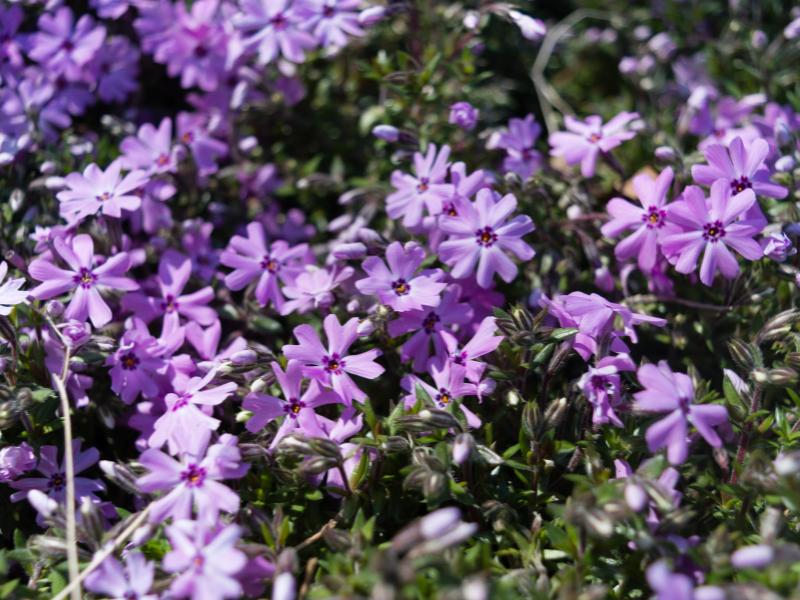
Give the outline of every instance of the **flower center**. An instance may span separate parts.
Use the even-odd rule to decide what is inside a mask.
[[[89,269],[83,267],[72,279],[83,288],[87,289],[91,288],[94,284],[97,278]]]
[[[486,247],[490,247],[498,240],[498,236],[491,227],[487,226],[482,229],[478,229],[475,233],[477,243],[481,246]]]
[[[451,403],[452,397],[449,391],[445,388],[440,388],[436,398],[437,404],[438,402],[440,406],[445,407]]]
[[[49,489],[53,491],[59,491],[63,489],[65,485],[66,481],[65,476],[60,473],[54,473],[51,477],[48,483]]]
[[[396,295],[399,296],[407,295],[410,291],[410,285],[402,278],[397,280],[392,283],[392,287]]]
[[[270,21],[274,29],[279,31],[285,29],[287,25],[287,21],[283,13],[279,13],[272,17]]]
[[[129,352],[122,356],[120,361],[121,365],[124,370],[133,370],[137,368],[140,362],[137,356],[133,352]]]
[[[268,255],[265,255],[260,264],[262,268],[273,274],[280,270],[280,262]]]
[[[745,190],[752,188],[752,184],[748,177],[743,175],[738,179],[732,180],[730,185],[733,192],[736,194],[740,193]]]
[[[205,560],[203,556],[199,555],[196,555],[192,562],[195,570],[195,571],[199,572],[202,571],[204,564]]]
[[[430,334],[434,331],[437,324],[441,320],[439,316],[435,313],[431,311],[425,318],[422,323],[422,326],[425,331]]]
[[[335,9],[333,6],[327,5],[322,10],[323,17],[328,18],[332,17],[335,13]]]
[[[106,191],[101,194],[97,195],[96,198],[98,201],[103,202],[110,200],[112,198],[112,194],[111,193]]]
[[[598,143],[602,138],[601,134],[597,133],[592,133],[588,138],[590,142],[594,143]]]
[[[337,352],[328,357],[328,356],[323,357],[323,362],[325,366],[325,370],[332,374],[341,375],[345,366],[345,361],[341,359]]]
[[[660,209],[656,206],[649,206],[647,212],[642,214],[642,220],[646,225],[648,229],[660,228],[665,225],[666,211]]]
[[[166,313],[170,313],[174,312],[178,310],[178,303],[176,298],[172,294],[168,294],[162,302],[161,304],[162,308]]]
[[[186,470],[181,473],[181,480],[185,482],[188,487],[199,487],[203,484],[206,474],[206,470],[203,468],[195,464],[190,464]]]
[[[712,223],[711,222],[704,224],[704,229],[703,238],[711,243],[715,243],[726,235],[725,230],[721,221],[718,220]]]
[[[599,375],[592,376],[590,381],[592,388],[596,391],[610,391],[613,387],[613,383],[607,378],[603,376]]]
[[[461,365],[465,365],[467,358],[467,353],[463,351],[462,352],[453,354],[452,359],[455,364]]]
[[[458,216],[458,213],[455,207],[454,203],[447,203],[443,208],[443,214],[446,214],[447,216],[454,217]]]
[[[180,395],[173,406],[171,410],[175,412],[186,406],[192,398],[192,395],[188,393],[185,393]]]
[[[419,180],[419,182],[416,187],[418,193],[422,193],[426,192],[429,188],[429,179],[426,177],[424,177]]]
[[[170,161],[170,158],[168,154],[164,153],[162,153],[157,157],[156,161],[156,165],[159,167],[164,167],[168,165]]]
[[[296,398],[290,398],[287,403],[284,407],[284,412],[291,417],[296,419],[301,410],[306,407],[305,403]]]
[[[185,132],[181,137],[182,142],[188,144],[192,143],[194,140],[194,133],[190,131],[191,132]]]

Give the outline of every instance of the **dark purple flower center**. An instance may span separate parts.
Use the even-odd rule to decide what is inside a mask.
[[[475,233],[477,243],[481,246],[486,247],[490,247],[498,240],[498,236],[491,227],[487,226],[482,229],[478,229]]]
[[[137,356],[132,352],[128,352],[121,357],[120,362],[121,365],[124,370],[135,370],[138,366],[140,362]]]
[[[590,382],[591,386],[596,392],[603,391],[610,391],[614,386],[613,382],[608,378],[604,376],[600,375],[595,375],[591,377]]]
[[[678,397],[678,402],[679,408],[683,414],[689,414],[689,408],[691,403],[691,399],[682,397]]]
[[[334,353],[330,356],[323,356],[323,362],[325,370],[332,374],[341,375],[346,364],[345,361],[337,354],[339,353]]]
[[[192,463],[188,465],[187,469],[181,473],[181,480],[185,482],[188,487],[201,487],[206,476],[206,470],[198,465]]]
[[[592,133],[588,138],[590,142],[594,143],[598,143],[602,139],[602,135],[598,133]]]
[[[301,410],[306,407],[306,404],[302,401],[294,397],[289,399],[287,403],[284,406],[284,412],[291,417],[296,419]]]
[[[167,313],[177,312],[179,304],[177,300],[174,295],[168,294],[164,299],[161,304],[162,309]]]
[[[112,198],[112,194],[107,191],[100,194],[96,196],[97,201],[104,202],[109,200]]]
[[[73,276],[73,281],[85,289],[89,289],[93,286],[97,279],[97,278],[92,272],[92,271],[84,267],[82,267],[77,274]]]
[[[67,52],[71,52],[74,48],[74,43],[69,39],[66,40],[65,39],[61,45],[62,49]]]
[[[323,17],[328,18],[332,17],[335,13],[336,12],[334,7],[329,5],[325,5],[322,12]]]
[[[202,45],[199,45],[195,47],[194,51],[194,55],[198,58],[204,58],[208,53],[208,49],[206,48]]]
[[[715,243],[727,234],[721,221],[718,220],[712,223],[711,222],[704,224],[704,229],[703,238],[710,242]]]
[[[646,225],[648,229],[661,228],[665,225],[666,211],[660,209],[656,206],[649,206],[646,212],[642,214],[642,220]]]
[[[60,491],[65,488],[66,480],[65,476],[61,473],[54,473],[50,478],[48,485],[48,489],[52,491]]]
[[[447,216],[454,217],[458,216],[458,213],[454,203],[451,202],[444,205],[443,210],[443,214],[446,214]]]
[[[193,132],[189,131],[182,134],[181,139],[183,143],[190,144],[194,141],[195,137]]]
[[[260,264],[263,270],[264,269],[274,274],[280,270],[280,262],[268,255],[265,255]]]
[[[283,13],[279,13],[272,17],[270,21],[274,29],[279,31],[285,29],[288,23],[286,18]]]
[[[445,388],[439,388],[439,392],[435,399],[440,406],[445,407],[449,405],[453,399],[450,391]]]
[[[526,148],[521,151],[521,156],[524,161],[530,161],[534,158],[533,149],[531,148]]]
[[[410,291],[410,286],[404,279],[400,278],[392,283],[392,288],[396,295],[399,296],[407,295]]]
[[[736,194],[740,193],[747,189],[752,189],[752,184],[747,176],[742,175],[739,179],[735,179],[730,182],[731,190]]]
[[[426,192],[429,188],[429,179],[426,177],[424,177],[419,180],[419,182],[416,187],[418,193],[422,193]]]
[[[170,159],[169,155],[165,153],[161,153],[157,158],[156,161],[156,165],[159,167],[164,167],[169,164],[170,160]]]
[[[455,364],[461,365],[465,365],[467,358],[467,353],[463,351],[462,352],[453,354],[452,359]]]
[[[431,311],[425,318],[422,323],[422,326],[425,331],[430,334],[434,332],[436,326],[441,320],[439,316],[435,313]]]

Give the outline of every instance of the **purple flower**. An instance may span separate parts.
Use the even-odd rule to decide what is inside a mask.
[[[437,409],[447,409],[452,403],[457,402],[459,408],[465,417],[469,426],[475,428],[480,427],[482,421],[463,402],[459,402],[463,397],[477,395],[477,389],[474,383],[465,381],[466,371],[465,367],[451,362],[445,362],[442,366],[433,361],[429,363],[428,371],[435,385],[431,385],[418,377],[413,375],[404,376],[401,380],[401,386],[409,393],[404,398],[405,408],[412,408],[418,401],[416,390],[418,385],[428,394]]]
[[[228,146],[223,142],[213,137],[208,128],[208,117],[198,113],[180,112],[177,117],[177,126],[179,140],[188,147],[191,152],[198,170],[198,175],[202,178],[214,173],[218,170],[217,160],[228,153]]]
[[[622,386],[619,372],[635,370],[635,365],[627,354],[621,354],[616,356],[606,356],[599,360],[595,367],[590,367],[587,372],[581,378],[578,383],[587,399],[593,408],[592,419],[593,424],[598,425],[609,423],[622,428],[622,422],[614,411],[621,403]]]
[[[710,145],[703,151],[709,165],[696,165],[692,167],[692,175],[697,184],[710,185],[720,179],[724,180],[730,188],[733,195],[751,188],[757,195],[779,199],[785,198],[788,193],[787,189],[770,181],[770,170],[763,164],[769,153],[769,145],[763,138],[757,138],[746,144],[740,136],[731,141],[728,149],[719,144]]]
[[[144,169],[149,175],[169,172],[176,173],[179,159],[178,147],[172,147],[172,121],[168,118],[163,118],[157,130],[150,122],[141,126],[136,137],[132,136],[127,137],[119,144],[123,155],[124,167],[131,169]]]
[[[294,335],[300,345],[284,345],[283,352],[286,358],[301,361],[304,365],[304,374],[337,392],[344,403],[349,406],[353,400],[362,401],[367,395],[352,381],[350,374],[374,380],[384,372],[384,368],[373,361],[381,354],[380,350],[374,348],[359,354],[349,355],[348,350],[358,337],[357,331],[359,320],[353,317],[342,326],[335,315],[331,314],[325,318],[323,325],[328,341],[327,349],[323,346],[318,334],[310,325],[304,324],[294,328]]]
[[[797,253],[797,249],[793,247],[791,240],[783,233],[772,233],[761,239],[761,245],[764,257],[768,257],[777,262],[784,262],[788,257],[793,256]]]
[[[103,47],[102,52],[97,53],[89,66],[92,71],[97,82],[97,93],[101,100],[108,102],[121,102],[138,89],[139,64],[140,54],[130,41],[122,36],[116,36],[109,39]]]
[[[710,197],[707,201],[701,189],[695,186],[687,186],[681,200],[672,204],[668,218],[683,228],[684,232],[666,236],[662,241],[662,248],[678,272],[686,274],[694,271],[701,253],[703,258],[700,270],[700,280],[707,286],[711,285],[718,269],[726,279],[733,279],[739,272],[738,262],[730,251],[730,247],[749,260],[758,260],[763,255],[760,246],[753,238],[761,228],[735,221],[757,202],[752,189],[745,189],[734,196],[727,180],[716,180],[711,188]]]
[[[167,528],[166,533],[173,549],[164,557],[162,565],[165,571],[178,574],[169,588],[170,596],[195,600],[234,598],[241,597],[242,591],[241,585],[235,577],[247,564],[247,555],[234,547],[241,534],[241,529],[235,525],[220,526],[215,524],[213,526],[199,521],[179,521]]]
[[[214,229],[214,224],[197,219],[184,221],[182,225],[181,244],[183,250],[191,259],[193,273],[203,281],[210,282],[215,275],[221,252],[212,245],[211,236]]]
[[[60,202],[60,215],[71,224],[79,222],[85,218],[100,213],[107,216],[118,218],[122,217],[122,210],[136,211],[141,206],[141,198],[131,192],[147,184],[147,176],[143,171],[134,170],[121,178],[122,160],[114,160],[105,172],[92,162],[82,173],[71,173],[63,180],[69,189],[58,193],[57,197]]]
[[[640,383],[645,389],[635,394],[635,406],[637,410],[669,414],[649,427],[646,433],[646,439],[651,453],[666,447],[668,460],[673,464],[682,464],[688,456],[688,424],[692,423],[704,439],[714,448],[722,447],[722,441],[714,428],[728,426],[728,415],[725,406],[710,404],[696,405],[691,403],[694,399],[694,390],[691,378],[683,373],[673,373],[665,361],[661,361],[657,366],[652,364],[642,365],[636,373]]]
[[[40,450],[40,459],[35,469],[44,476],[16,480],[10,483],[12,488],[19,491],[11,495],[11,500],[16,502],[26,498],[29,490],[40,490],[47,493],[48,497],[59,503],[66,502],[66,467],[64,461],[59,464],[57,459],[58,449],[54,446],[43,446]],[[96,448],[91,448],[81,451],[81,440],[74,440],[72,445],[74,473],[80,473],[93,465],[99,460],[99,453]],[[95,493],[104,491],[105,487],[101,482],[83,477],[74,477],[76,499],[88,498],[93,501],[101,502]]]
[[[242,12],[233,16],[233,24],[250,36],[244,40],[246,45],[258,47],[258,64],[267,64],[273,61],[280,55],[290,61],[298,63],[305,61],[305,51],[316,46],[316,41],[312,35],[301,29],[302,19],[292,0],[243,0],[240,5]]]
[[[662,559],[650,565],[646,571],[646,575],[648,583],[656,595],[657,600],[696,600],[694,580],[686,574],[671,571],[665,559]]]
[[[0,264],[0,315],[5,316],[9,315],[15,305],[25,303],[29,293],[20,289],[25,282],[24,278],[10,278],[3,283],[8,271],[8,265],[4,260]]]
[[[443,334],[449,362],[465,367],[466,378],[471,382],[478,383],[482,377],[486,364],[475,359],[495,351],[504,338],[502,335],[494,335],[497,329],[495,317],[486,317],[481,322],[470,341],[460,347],[455,336],[446,331]]]
[[[106,360],[106,365],[110,367],[111,389],[120,396],[124,403],[131,404],[140,394],[147,399],[155,398],[159,392],[159,382],[165,374],[168,366],[164,356],[170,353],[170,348],[149,334],[145,323],[136,319],[133,327],[123,334],[117,351]],[[183,343],[183,336],[178,336],[178,346]]]
[[[449,123],[456,125],[462,129],[469,131],[473,130],[477,123],[479,116],[479,110],[472,106],[470,103],[462,101],[454,104],[450,106]]]
[[[369,257],[361,264],[368,277],[355,282],[356,288],[363,294],[376,295],[382,304],[389,306],[398,312],[403,312],[437,306],[440,301],[440,294],[447,284],[437,280],[444,274],[440,271],[423,271],[423,274],[415,275],[417,270],[425,259],[424,249],[413,241],[404,245],[399,242],[393,242],[386,249],[386,263],[378,257]]]
[[[651,531],[655,531],[659,525],[660,519],[656,510],[659,505],[655,498],[651,498],[651,493],[658,492],[654,496],[658,499],[667,499],[673,507],[678,508],[683,494],[675,489],[680,477],[678,471],[671,467],[666,468],[655,481],[643,475],[650,470],[651,459],[642,463],[636,474],[625,460],[615,459],[616,479],[626,479],[624,493],[626,502],[633,511],[640,512],[649,506],[648,512],[645,519]]]
[[[393,219],[403,218],[402,224],[406,227],[416,227],[422,222],[423,212],[426,208],[429,215],[438,215],[442,212],[443,204],[452,194],[452,186],[446,183],[450,147],[445,144],[437,154],[437,146],[429,143],[425,157],[420,153],[414,153],[414,176],[397,170],[392,173],[391,184],[397,190],[386,198],[386,210],[389,217]]]
[[[258,277],[258,281],[255,291],[256,298],[261,306],[266,306],[270,301],[279,311],[283,305],[284,299],[278,284],[280,280],[285,283],[291,282],[302,270],[302,259],[309,249],[305,243],[290,248],[287,242],[278,239],[268,246],[263,226],[257,222],[252,222],[247,227],[247,237],[236,235],[231,239],[227,249],[221,254],[220,263],[235,270],[225,277],[226,286],[232,290],[240,290]]]
[[[26,442],[22,442],[19,446],[6,446],[0,450],[0,482],[7,482],[17,478],[22,474],[33,469],[36,464],[36,458],[31,447]]]
[[[509,121],[507,130],[503,130],[492,134],[487,143],[487,149],[505,149],[507,154],[503,164],[504,171],[517,173],[521,178],[526,179],[539,169],[542,161],[541,154],[534,149],[535,143],[541,132],[541,128],[535,120],[533,115],[529,114],[523,119],[514,118]]]
[[[460,279],[470,276],[478,265],[476,279],[481,288],[489,288],[496,272],[504,281],[509,282],[516,277],[518,269],[503,251],[510,251],[521,260],[530,260],[535,254],[534,250],[522,240],[522,236],[534,230],[534,225],[528,215],[519,215],[508,221],[509,216],[517,206],[517,199],[510,193],[497,200],[494,191],[482,188],[477,194],[476,203],[462,202],[457,206],[458,215],[454,217],[444,216],[440,219],[439,226],[450,237],[438,247],[441,260],[452,267],[451,276]]]
[[[531,41],[537,41],[544,37],[547,31],[545,23],[543,21],[534,18],[515,10],[509,10],[508,15],[514,24],[518,27],[525,38]]]
[[[327,437],[319,423],[314,409],[319,406],[341,402],[339,396],[331,391],[322,391],[316,381],[311,381],[306,390],[302,392],[303,368],[299,361],[289,360],[285,373],[277,362],[272,362],[272,369],[284,395],[284,400],[266,394],[254,392],[247,395],[242,405],[244,409],[253,412],[253,416],[246,423],[247,430],[255,433],[263,429],[265,425],[281,416],[285,417],[272,442],[270,447],[274,448],[281,439],[294,430],[299,429],[306,435],[313,437]]]
[[[154,431],[147,442],[153,448],[161,448],[166,441],[170,453],[191,452],[196,446],[206,443],[211,432],[218,428],[220,421],[203,412],[202,407],[210,407],[220,404],[236,390],[238,384],[231,382],[204,390],[216,375],[216,371],[212,369],[203,377],[194,377],[186,381],[175,379],[175,391],[165,396],[166,412],[154,423]]]
[[[86,588],[96,594],[108,597],[129,600],[157,600],[157,594],[149,594],[154,580],[154,563],[147,561],[144,555],[138,551],[127,554],[124,567],[115,557],[109,557],[104,560],[99,567],[88,575],[85,582]]]
[[[153,297],[138,293],[126,295],[122,303],[123,308],[132,312],[143,321],[148,322],[159,316],[163,318],[163,333],[172,332],[180,327],[180,315],[203,326],[208,326],[217,320],[217,312],[212,308],[205,305],[214,299],[214,290],[209,286],[185,295],[183,291],[188,282],[192,272],[191,260],[186,256],[172,249],[168,249],[162,256],[159,264],[158,281],[161,297]]]
[[[772,546],[763,544],[748,546],[737,549],[731,556],[731,563],[734,568],[739,569],[753,568],[754,569],[762,569],[768,566],[774,562],[776,558],[776,554],[775,550]]]
[[[191,518],[194,508],[201,521],[214,524],[220,512],[235,513],[239,508],[239,496],[219,480],[243,477],[245,470],[239,469],[240,455],[238,448],[229,444],[217,444],[206,449],[205,444],[201,444],[194,453],[185,453],[177,460],[154,448],[145,450],[138,460],[148,472],[137,480],[137,485],[142,492],[149,493],[160,491],[168,491],[164,496],[153,502],[149,518],[152,523],[160,523],[170,517],[174,520]]]
[[[307,0],[298,3],[297,15],[303,20],[303,28],[309,30],[324,48],[343,48],[348,42],[348,35],[359,37],[365,34],[359,23],[359,8],[362,0]]]
[[[444,355],[447,351],[445,340],[449,326],[456,324],[463,324],[471,322],[473,318],[473,309],[467,302],[458,302],[461,291],[460,286],[453,284],[446,289],[438,306],[428,309],[404,312],[396,319],[389,322],[388,327],[389,334],[394,338],[412,331],[416,332],[401,346],[401,357],[404,361],[413,360],[412,367],[414,371],[421,372],[426,371],[431,352],[431,344],[436,355]]]
[[[336,266],[329,268],[322,268],[311,265],[307,265],[303,271],[290,283],[285,286],[282,291],[284,296],[289,299],[283,304],[280,312],[283,316],[296,312],[303,314],[311,310],[328,309],[335,301],[334,290],[351,277],[355,270],[351,267],[337,268]]]
[[[607,153],[625,141],[630,140],[635,136],[635,132],[625,129],[630,122],[639,117],[638,113],[622,112],[603,125],[601,117],[596,115],[588,116],[584,122],[567,115],[565,119],[565,126],[568,132],[558,132],[551,134],[548,140],[551,146],[551,155],[562,158],[570,165],[581,164],[581,172],[584,177],[590,177],[594,175],[598,155]]]
[[[81,80],[83,73],[82,69],[102,46],[106,33],[105,27],[95,25],[94,20],[88,15],[83,15],[75,24],[73,12],[68,7],[61,7],[53,13],[43,13],[38,20],[39,31],[33,35],[29,57],[40,63],[54,76],[64,75],[70,81]]]
[[[602,233],[609,237],[616,237],[625,230],[634,229],[634,233],[616,245],[615,254],[618,260],[624,261],[638,255],[638,265],[644,273],[651,273],[659,256],[659,243],[667,234],[680,232],[680,229],[668,222],[667,195],[673,179],[673,170],[668,167],[655,179],[645,173],[634,177],[632,185],[641,204],[641,208],[621,198],[614,198],[607,204],[607,211],[613,218],[601,228]]]
[[[38,299],[49,299],[74,289],[72,298],[64,314],[67,319],[84,321],[89,317],[94,327],[99,328],[110,322],[112,318],[112,311],[100,295],[99,288],[104,288],[128,291],[136,290],[139,286],[135,281],[123,276],[130,266],[130,256],[125,252],[120,252],[109,258],[100,266],[95,266],[94,244],[92,238],[86,234],[81,234],[74,237],[70,246],[60,238],[55,239],[53,243],[55,251],[66,263],[70,270],[62,269],[43,256],[31,262],[29,272],[32,278],[44,282],[31,291],[31,295]]]

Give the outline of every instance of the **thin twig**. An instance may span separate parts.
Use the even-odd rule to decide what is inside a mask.
[[[531,76],[540,105],[548,133],[552,133],[558,129],[558,124],[553,113],[554,107],[563,114],[575,114],[571,108],[548,82],[545,76],[545,71],[549,61],[558,43],[576,25],[581,21],[588,18],[603,20],[609,20],[608,15],[601,11],[586,9],[579,9],[572,13],[548,31],[544,38],[531,71]]]
[[[731,470],[729,478],[729,483],[733,484],[737,483],[738,475],[736,470],[738,466],[742,465],[746,456],[753,424],[753,420],[749,420],[743,425],[734,462],[731,466]],[[752,393],[749,418],[760,409],[761,398],[762,394],[762,388],[760,384],[756,384]]]
[[[149,513],[151,505],[149,505],[132,519],[130,523],[116,538],[111,541],[101,550],[96,553],[88,566],[57,595],[51,600],[63,600],[66,596],[74,591],[79,591],[80,583],[92,572],[129,537],[143,524]]]
[[[295,550],[298,551],[312,544],[321,539],[325,532],[328,530],[336,527],[337,523],[336,519],[331,519],[317,532],[307,538],[295,547]]]
[[[732,305],[717,305],[709,304],[673,297],[662,296],[647,294],[642,294],[625,298],[623,302],[629,304],[638,304],[655,303],[660,302],[677,304],[701,310],[720,312],[728,312],[736,308]]]

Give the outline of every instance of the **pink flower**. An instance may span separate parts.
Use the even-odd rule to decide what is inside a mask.
[[[139,128],[137,136],[128,136],[119,144],[123,155],[122,159],[126,168],[135,169],[143,169],[149,174],[176,172],[179,158],[178,148],[172,146],[172,121],[168,118],[163,118],[157,130],[151,123],[146,123]]]
[[[58,193],[57,197],[60,202],[60,215],[71,224],[77,223],[87,217],[100,213],[109,217],[120,218],[123,210],[134,211],[141,206],[141,198],[131,192],[144,186],[149,181],[145,172],[134,170],[121,178],[122,162],[119,158],[110,164],[106,171],[101,170],[96,164],[92,163],[81,173],[71,173],[64,180],[69,189]]]
[[[667,234],[680,232],[679,228],[669,223],[666,202],[668,192],[673,179],[673,170],[668,167],[654,180],[651,176],[643,174],[637,175],[633,180],[633,187],[642,207],[640,208],[621,198],[614,198],[607,204],[607,211],[614,218],[602,227],[602,233],[609,237],[615,237],[626,230],[635,229],[634,233],[617,244],[615,251],[616,259],[624,261],[638,255],[638,263],[643,272],[650,273],[655,266],[659,253],[659,243]]]
[[[438,306],[441,294],[447,284],[437,280],[444,274],[439,270],[433,271],[424,271],[418,275],[414,274],[425,259],[425,253],[422,247],[414,242],[410,242],[404,245],[399,242],[392,242],[386,250],[386,258],[388,265],[378,257],[369,257],[361,264],[368,277],[355,282],[356,287],[361,293],[378,296],[380,302],[400,312]]]
[[[409,394],[404,397],[404,403],[407,408],[413,407],[418,400],[416,390],[419,385],[428,395],[438,409],[447,409],[455,402],[464,415],[469,426],[475,428],[481,426],[481,420],[463,402],[459,402],[463,397],[476,395],[477,391],[475,384],[465,381],[466,370],[463,366],[448,362],[441,365],[431,361],[429,365],[429,373],[434,383],[433,386],[414,375],[407,375],[401,381],[401,385]]]
[[[297,311],[300,315],[312,310],[326,309],[332,305],[335,299],[334,290],[351,277],[354,272],[352,267],[339,268],[335,266],[328,268],[322,268],[308,264],[303,271],[295,278],[293,283],[287,284],[282,291],[287,300],[280,309],[281,315],[287,315]]]
[[[684,232],[666,236],[663,241],[663,248],[678,272],[686,274],[694,271],[701,253],[703,258],[700,270],[700,280],[707,286],[711,285],[718,269],[726,279],[733,279],[739,272],[738,262],[730,252],[729,246],[749,260],[758,260],[763,255],[760,246],[753,238],[759,231],[759,227],[735,222],[754,205],[757,200],[752,189],[746,189],[732,196],[730,185],[726,180],[718,180],[711,186],[710,199],[706,199],[701,189],[695,186],[689,186],[685,189],[682,200],[673,204],[668,218],[683,228]]]
[[[438,225],[450,237],[438,247],[441,260],[452,267],[451,275],[458,280],[470,276],[477,266],[477,283],[484,288],[490,287],[495,273],[508,283],[516,277],[518,269],[504,251],[510,251],[521,260],[530,260],[535,254],[534,250],[522,240],[522,236],[534,230],[534,226],[529,216],[519,215],[508,221],[509,216],[517,206],[517,199],[510,193],[496,201],[496,194],[488,189],[480,189],[477,194],[476,203],[462,202],[457,205],[458,216],[443,216]]]
[[[44,282],[31,291],[31,295],[38,299],[49,299],[74,289],[72,298],[64,314],[67,319],[85,321],[88,316],[95,328],[100,328],[112,320],[112,312],[98,291],[106,288],[127,291],[137,290],[139,286],[135,281],[122,275],[130,268],[130,256],[125,252],[120,252],[109,258],[100,266],[95,266],[94,244],[92,238],[86,234],[76,235],[70,246],[60,238],[56,238],[53,243],[55,251],[69,266],[69,270],[62,269],[46,258],[37,258],[30,264],[29,273],[33,279]]]
[[[452,185],[445,182],[447,175],[450,146],[443,146],[437,156],[437,146],[429,143],[426,156],[415,152],[414,159],[414,176],[397,170],[392,173],[391,183],[397,190],[386,198],[386,212],[393,219],[403,218],[402,224],[406,227],[417,227],[422,221],[424,209],[431,215],[439,215],[442,211],[443,203],[452,196]]]
[[[565,117],[565,126],[568,132],[558,132],[551,134],[548,140],[551,146],[551,155],[564,158],[568,165],[581,164],[581,172],[584,177],[592,177],[595,173],[596,162],[599,154],[606,153],[635,136],[635,132],[624,129],[630,122],[639,117],[637,113],[622,112],[616,116],[604,125],[600,116],[594,115],[587,117],[585,121],[581,121],[569,116]]]
[[[362,401],[367,396],[351,379],[350,374],[374,380],[384,372],[384,368],[373,361],[382,353],[377,349],[372,349],[360,354],[348,354],[349,347],[355,342],[358,336],[357,331],[359,320],[353,317],[342,326],[335,315],[331,314],[325,318],[323,325],[328,341],[328,348],[324,347],[317,332],[309,325],[304,324],[294,328],[294,334],[300,345],[285,345],[282,350],[287,358],[301,361],[304,365],[304,373],[309,377],[336,391],[346,405],[350,405],[353,400]]]

